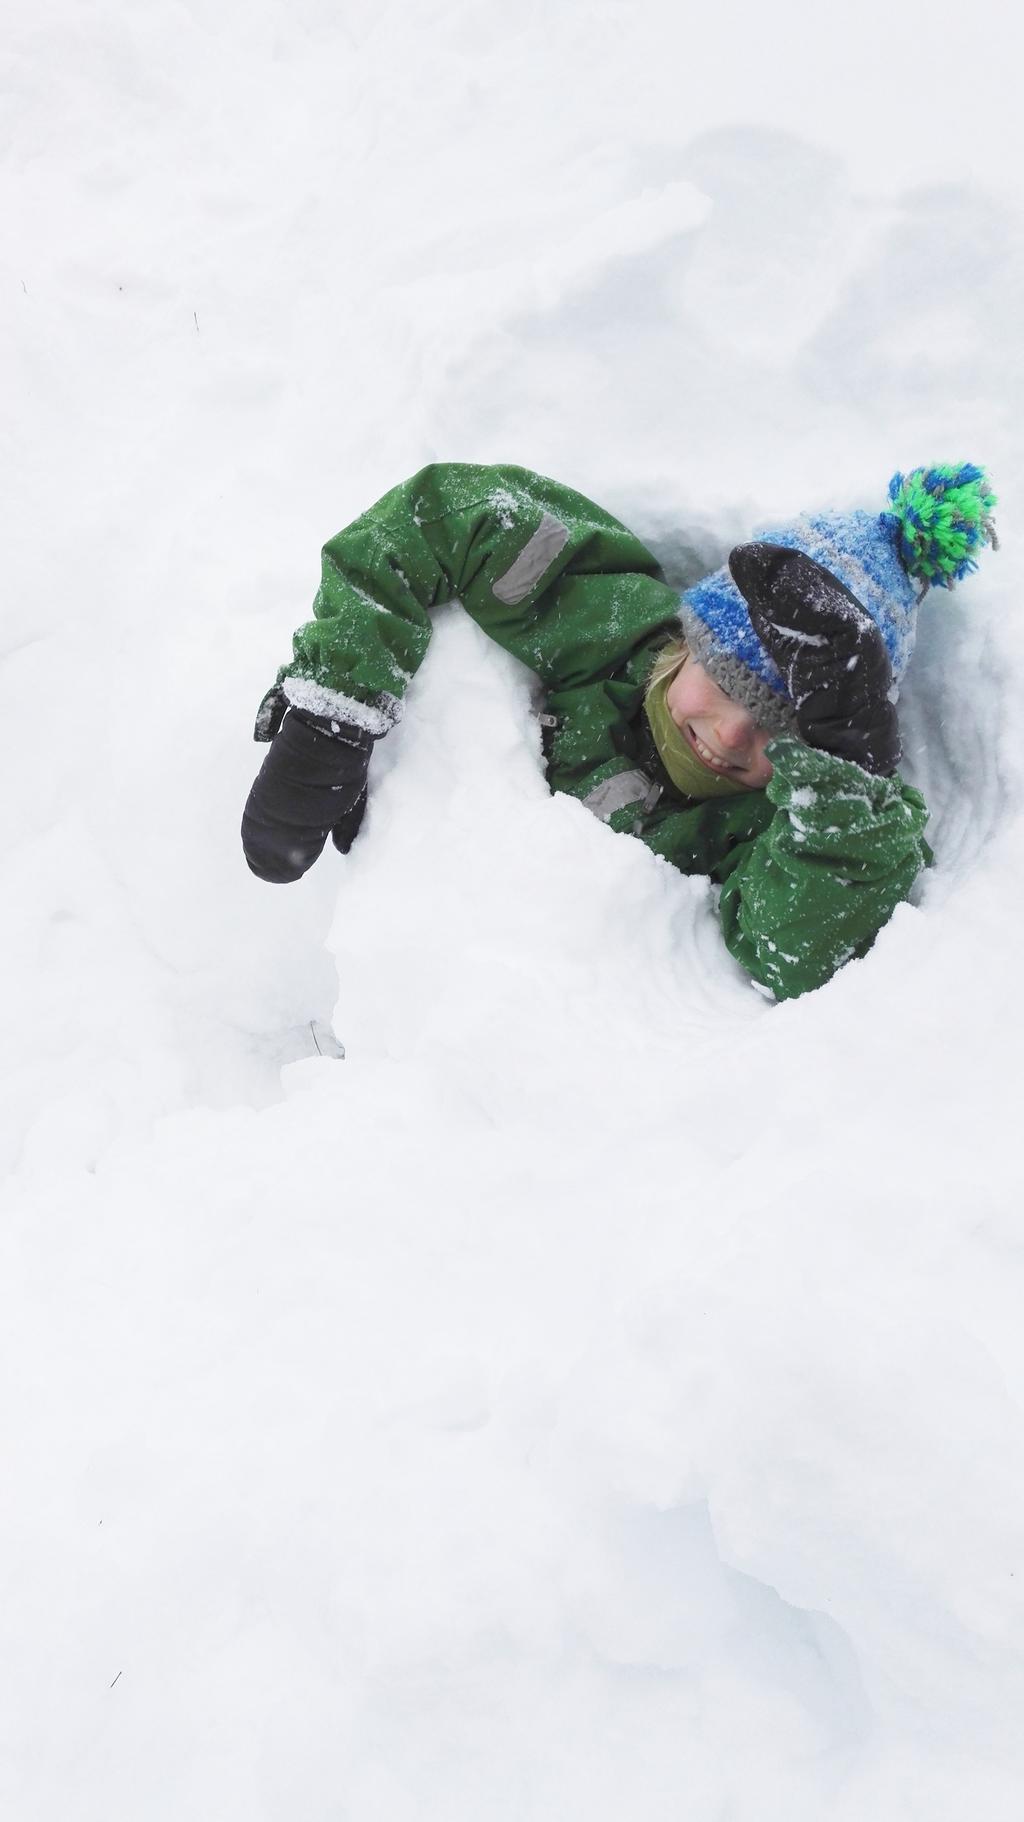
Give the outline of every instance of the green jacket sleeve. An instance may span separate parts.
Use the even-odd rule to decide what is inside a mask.
[[[469,550],[453,547],[441,557],[430,538],[428,524],[443,508],[435,496],[438,476],[447,484],[444,508],[449,514],[485,493],[487,469],[448,465],[423,471],[396,487],[323,547],[320,584],[313,603],[313,618],[298,628],[293,639],[293,659],[278,673],[278,686],[292,705],[357,723],[378,737],[397,721],[407,684],[425,655],[430,635],[429,610],[454,597],[469,560]]]
[[[398,719],[402,697],[430,642],[430,610],[457,597],[482,628],[548,683],[575,684],[617,669],[631,649],[674,620],[677,601],[649,551],[619,522],[570,488],[518,467],[433,463],[399,486],[325,545],[313,616],[294,636],[292,662],[282,668],[264,706],[276,695],[300,708],[357,723],[378,737]]]
[[[727,948],[755,980],[781,1000],[797,996],[823,985],[847,960],[864,955],[931,855],[922,836],[928,813],[920,793],[897,776],[879,777],[787,735],[773,740],[767,750],[774,769],[765,794],[775,810],[766,829],[754,841],[734,848],[715,876],[721,880],[720,919]]]

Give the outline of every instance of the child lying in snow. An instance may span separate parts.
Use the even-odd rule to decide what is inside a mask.
[[[261,703],[255,738],[273,743],[246,804],[241,836],[250,869],[267,882],[297,880],[321,853],[328,835],[347,853],[362,820],[372,745],[399,719],[403,692],[427,650],[431,609],[456,597],[487,634],[536,672],[545,688],[545,767],[551,789],[573,795],[616,831],[634,834],[684,873],[707,874],[721,886],[719,909],[725,943],[756,983],[782,1000],[817,988],[850,958],[863,956],[927,860],[924,801],[896,772],[900,749],[894,701],[913,644],[917,607],[928,586],[962,578],[992,531],[993,495],[983,471],[970,465],[936,467],[893,478],[888,511],[807,514],[732,551],[727,565],[678,597],[645,547],[610,515],[569,488],[520,468],[437,464],[395,489],[325,546],[314,618],[294,635],[294,658]]]

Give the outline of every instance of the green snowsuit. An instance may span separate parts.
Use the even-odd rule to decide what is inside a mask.
[[[766,789],[698,802],[681,797],[658,762],[643,706],[644,688],[657,648],[680,631],[677,592],[666,584],[652,554],[614,518],[573,490],[520,468],[437,463],[396,488],[325,546],[313,619],[294,634],[294,657],[266,699],[257,735],[266,738],[280,700],[384,734],[399,716],[404,693],[429,644],[430,610],[455,598],[488,634],[536,673],[545,688],[545,768],[551,788],[586,801],[615,831],[632,833],[684,873],[707,875],[721,886],[719,912],[726,945],[755,981],[782,1000],[822,986],[845,961],[864,954],[929,857],[922,833],[928,815],[921,795],[898,778],[876,777],[787,735],[774,738],[766,750],[775,771]]]

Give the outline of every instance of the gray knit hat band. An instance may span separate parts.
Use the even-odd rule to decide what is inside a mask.
[[[680,616],[688,648],[701,667],[730,700],[746,709],[759,727],[778,734],[795,734],[799,731],[796,714],[791,703],[754,674],[736,655],[723,648],[715,639],[704,622],[683,599],[680,603]]]

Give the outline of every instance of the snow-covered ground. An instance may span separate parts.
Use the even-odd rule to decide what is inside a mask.
[[[1024,231],[1016,188],[1024,146],[1013,47],[951,4],[861,5],[843,24],[801,0],[759,15],[749,6],[453,0],[24,1],[4,40],[0,133],[4,578],[0,649],[3,754],[0,1642],[0,1809],[13,1822],[562,1822],[1017,1820],[1024,1797],[1024,1171],[1021,1164],[1022,570]],[[937,865],[865,959],[807,1000],[770,1006],[723,952],[707,882],[684,879],[543,786],[529,676],[446,608],[402,726],[378,749],[364,834],[287,891],[261,886],[243,866],[236,825],[257,763],[251,718],[315,592],[321,541],[430,459],[515,461],[557,475],[619,512],[685,582],[762,518],[811,505],[879,505],[893,469],[964,457],[990,467],[1003,546],[959,592],[927,600],[903,709],[909,771],[929,797]],[[309,1020],[333,1023],[347,1059],[316,1056]]]

